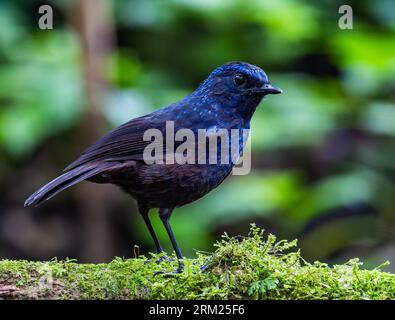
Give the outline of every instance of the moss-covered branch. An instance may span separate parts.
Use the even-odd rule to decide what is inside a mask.
[[[361,269],[361,264],[356,258],[345,264],[331,267],[323,263],[316,262],[310,265],[301,258],[299,251],[292,250],[297,242],[277,241],[273,235],[269,235],[266,239],[262,239],[262,231],[253,226],[249,237],[241,239],[231,238],[225,235],[222,240],[216,244],[216,251],[210,259],[210,267],[203,274],[198,267],[206,261],[207,256],[199,253],[197,259],[185,259],[186,271],[181,274],[169,277],[154,274],[160,270],[170,271],[176,269],[176,262],[165,261],[160,264],[155,263],[156,255],[147,263],[145,257],[125,260],[118,258],[107,264],[79,264],[73,261],[63,261],[37,262],[0,260],[0,298],[12,298],[97,299],[395,299],[395,275],[384,272],[378,269],[370,270]]]

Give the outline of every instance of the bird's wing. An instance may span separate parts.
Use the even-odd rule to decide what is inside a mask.
[[[66,171],[87,163],[95,161],[110,161],[133,160],[142,160],[144,150],[152,141],[144,141],[143,137],[146,130],[151,129],[158,129],[164,133],[165,121],[156,117],[144,116],[132,120],[116,128],[101,138],[95,143],[84,151],[80,157],[64,169]]]

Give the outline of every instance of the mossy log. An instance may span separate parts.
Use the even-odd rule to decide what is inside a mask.
[[[196,259],[185,259],[185,272],[167,277],[160,274],[154,275],[159,271],[173,271],[177,266],[176,261],[164,261],[159,264],[155,261],[160,255],[152,255],[149,260],[143,256],[132,259],[117,258],[108,264],[80,264],[73,260],[40,262],[4,260],[0,261],[0,299],[395,299],[395,275],[381,271],[381,266],[372,270],[365,270],[357,258],[341,265],[330,266],[320,262],[308,263],[302,259],[299,250],[295,250],[296,241],[277,241],[273,235],[264,238],[262,230],[252,225],[250,236],[243,238],[232,238],[224,235],[222,240],[215,244],[217,250],[211,255],[197,253]],[[208,261],[209,267],[205,272],[201,272],[198,267]]]

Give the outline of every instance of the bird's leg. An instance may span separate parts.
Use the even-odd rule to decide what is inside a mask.
[[[170,225],[169,220],[173,209],[167,209],[169,208],[163,209],[162,208],[159,210],[159,214],[165,228],[171,241],[173,247],[175,251],[178,261],[178,269],[173,272],[167,274],[174,274],[181,273],[184,269],[184,263],[182,262],[183,256],[176,240],[173,232]],[[158,272],[157,274],[161,273],[165,273],[163,272]]]
[[[164,255],[155,262],[161,263],[163,260],[171,260],[166,254],[162,248],[158,239],[155,232],[148,215],[149,210],[145,208],[140,208],[139,210],[141,214],[148,229],[151,236],[154,241],[156,247],[157,253],[164,253]]]
[[[164,252],[156,235],[150,220],[148,214],[148,210],[146,209],[140,209],[140,212],[148,229],[151,236],[154,241],[156,247],[157,253],[162,253]]]

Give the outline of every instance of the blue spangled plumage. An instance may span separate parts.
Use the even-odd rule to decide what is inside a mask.
[[[250,120],[262,98],[268,94],[281,93],[281,90],[271,85],[265,72],[258,67],[244,62],[231,62],[218,67],[199,86],[195,91],[179,101],[140,118],[134,119],[113,130],[91,146],[75,161],[65,169],[66,173],[39,189],[26,200],[25,206],[37,205],[45,201],[67,188],[83,180],[101,183],[111,183],[117,185],[136,199],[141,213],[159,252],[163,251],[147,216],[150,208],[159,208],[159,213],[171,240],[177,256],[180,261],[182,256],[169,224],[169,218],[174,208],[195,201],[219,185],[231,172],[234,163],[220,164],[148,164],[143,161],[143,153],[150,141],[144,141],[143,136],[148,129],[156,129],[165,134],[167,121],[173,121],[175,131],[186,128],[197,134],[199,129],[235,129],[240,131],[242,138],[242,129],[250,129]],[[236,155],[242,152],[244,144],[236,151]],[[179,262],[179,271],[183,269],[183,264]],[[220,159],[220,147],[216,158]],[[176,146],[182,142],[174,141]]]

